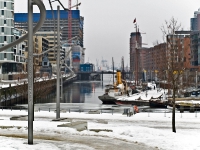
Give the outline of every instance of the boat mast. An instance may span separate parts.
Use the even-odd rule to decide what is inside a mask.
[[[112,56],[112,60],[113,72],[113,86],[114,84],[114,61]]]

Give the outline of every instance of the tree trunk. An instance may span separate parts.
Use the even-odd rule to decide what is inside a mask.
[[[175,120],[175,91],[176,93],[175,88],[173,85],[173,98],[172,105],[173,103],[172,117],[172,130],[175,134],[176,133]]]
[[[33,118],[32,116],[34,122],[34,101],[33,103],[33,111],[32,115],[33,113]]]

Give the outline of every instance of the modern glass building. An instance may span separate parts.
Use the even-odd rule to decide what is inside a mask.
[[[14,24],[14,0],[0,0],[0,46],[11,43],[13,40],[13,36],[14,36],[13,32]],[[14,62],[13,50],[12,48],[9,49],[3,52],[0,52],[0,59],[1,63],[2,61],[13,60]]]
[[[196,10],[194,13],[194,17],[190,19],[190,24],[191,28],[190,26],[191,30],[191,31],[195,31],[200,30],[200,7],[197,12]]]
[[[10,43],[16,40],[22,36],[22,34],[20,30],[14,29],[14,0],[0,0],[0,47],[1,47]],[[23,68],[23,65],[21,65],[25,62],[24,55],[25,47],[26,43],[24,42],[21,43],[15,46],[4,51],[0,52],[0,79],[4,79],[7,80],[8,78],[8,74],[10,74],[18,72],[22,72]]]
[[[40,29],[36,34],[37,35],[46,37],[49,41],[49,48],[55,47],[53,46],[57,44],[57,10],[46,10],[46,19],[43,25]],[[84,57],[84,53],[81,52],[84,46],[83,41],[83,32],[84,18],[80,15],[80,11],[78,10],[72,10],[72,38],[77,36],[78,38],[78,42],[81,47],[80,49],[73,48],[72,56],[74,53],[78,54],[82,57]],[[68,11],[62,10],[60,10],[60,26],[61,36],[60,34],[61,41],[65,41],[68,40]],[[28,14],[26,13],[15,13],[14,16],[14,20],[15,28],[21,29],[28,30]],[[53,67],[53,71],[56,66],[56,62],[55,53],[57,50],[58,49],[53,50],[48,53],[48,58]],[[35,26],[39,20],[40,18],[40,14],[38,13],[33,13],[33,26]],[[78,67],[81,62],[80,60],[79,62],[77,62],[73,63],[73,67],[78,71],[79,67]],[[69,43],[65,43],[62,47],[70,47]],[[85,58],[81,58],[82,61]],[[54,36],[54,32],[55,30],[55,34]],[[53,13],[54,15],[51,14]],[[55,16],[55,21],[54,19]]]
[[[12,42],[14,40],[19,38],[20,36],[20,32],[16,30],[14,30],[14,0],[0,0],[0,47],[1,47]],[[21,66],[21,62],[24,61],[21,57],[22,56],[23,58],[23,51],[22,49],[26,47],[21,46],[24,44],[20,44],[12,48],[7,49],[7,50],[0,52],[0,78],[3,78],[2,75],[2,74],[6,74],[19,71],[23,68],[19,67]],[[5,77],[5,79],[7,79],[6,76]]]
[[[72,10],[72,38],[76,36],[80,37],[79,38],[79,42],[81,47],[84,47],[83,42],[83,27],[84,19],[81,15],[80,17],[80,11],[78,10]],[[54,11],[48,10],[46,10],[46,19],[42,27],[39,31],[41,32],[57,31],[57,10],[52,10]],[[68,11],[62,10],[60,10],[60,26],[62,34],[62,40],[64,41],[68,39]],[[28,30],[28,14],[26,13],[15,13],[14,16],[15,27],[21,29]],[[40,18],[40,14],[38,13],[33,13],[33,26],[35,26],[37,22],[38,22]],[[56,21],[54,21],[52,13],[53,13]],[[54,44],[50,42],[49,44]]]
[[[197,12],[196,10],[194,13],[194,18],[191,18],[191,32],[190,37],[191,43],[190,41],[191,57],[191,65],[194,66],[200,66],[200,7]]]

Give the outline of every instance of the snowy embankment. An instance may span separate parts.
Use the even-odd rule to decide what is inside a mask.
[[[139,113],[130,117],[117,113],[113,114],[109,113],[97,114],[92,114],[73,112],[61,113],[61,118],[70,118],[74,121],[79,120],[84,120],[88,122],[88,130],[86,130],[79,132],[74,129],[65,127],[61,128],[57,127],[58,124],[62,124],[65,122],[53,122],[52,119],[55,119],[57,113],[44,111],[39,112],[35,112],[34,131],[34,135],[37,143],[31,146],[23,143],[27,142],[27,136],[28,131],[27,129],[28,121],[22,121],[10,120],[10,117],[14,116],[25,115],[29,114],[25,111],[12,110],[4,110],[0,112],[0,138],[1,148],[6,149],[53,149],[72,149],[76,147],[76,149],[96,149],[90,145],[93,143],[87,144],[80,143],[72,144],[68,143],[68,137],[74,137],[72,136],[80,137],[84,136],[85,139],[93,137],[97,138],[96,144],[98,144],[100,138],[110,138],[128,142],[131,143],[136,143],[152,147],[156,149],[173,150],[196,150],[200,149],[200,145],[199,141],[200,137],[199,130],[200,132],[200,113],[176,113],[176,127],[177,133],[173,133],[171,127],[171,113]],[[108,132],[104,131],[98,132],[90,131],[90,129],[105,129],[114,131],[112,132]],[[14,126],[14,128],[4,128],[7,127],[11,127]],[[66,141],[63,144],[62,141]],[[107,144],[109,145],[109,140]]]

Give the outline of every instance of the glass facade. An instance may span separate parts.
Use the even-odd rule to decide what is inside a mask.
[[[200,64],[200,44],[199,46],[200,40],[200,32],[198,31],[193,31],[190,36],[191,40],[190,49],[191,47],[191,65],[195,66],[199,66]]]
[[[14,20],[14,0],[0,0],[0,47],[6,44],[8,44],[12,42],[13,40],[13,36]],[[11,48],[10,50],[7,50],[11,52]]]
[[[19,38],[21,36],[21,32],[19,30],[15,30],[14,27],[14,0],[0,0],[0,47],[1,47],[8,44],[13,42],[14,40]],[[1,70],[0,74],[7,74],[10,72],[20,72],[22,71],[18,68],[22,68],[23,67],[19,67],[24,61],[24,54],[25,48],[25,44],[24,42],[19,44],[18,45],[1,52],[0,53],[0,70]]]
[[[22,64],[12,63],[3,63],[2,66],[2,74],[6,74],[14,72],[21,72],[22,70]]]

